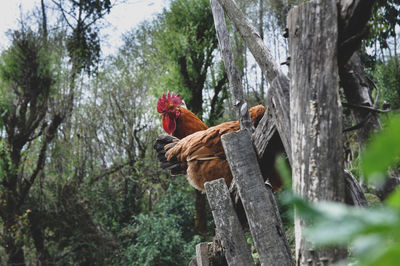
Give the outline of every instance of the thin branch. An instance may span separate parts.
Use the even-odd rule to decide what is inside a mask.
[[[266,76],[269,82],[270,82],[281,72],[279,66],[275,61],[259,34],[253,25],[248,21],[243,13],[239,8],[234,1],[230,0],[218,0],[227,15],[238,31],[256,60],[261,69]]]
[[[362,105],[353,104],[349,103],[342,103],[344,107],[345,106],[350,108],[361,109],[359,110],[364,110],[375,113],[387,113],[391,111],[390,109],[385,110],[379,109],[373,107]]]
[[[135,162],[130,160],[121,164],[115,165],[114,165],[106,169],[100,174],[91,178],[88,185],[90,186],[91,185],[98,181],[100,179],[110,175],[117,172],[121,170],[126,166],[131,164]]]
[[[28,179],[25,179],[21,186],[20,198],[18,204],[20,206],[23,204],[26,197],[37,176],[39,173],[43,168],[45,164],[46,155],[47,151],[47,148],[49,144],[54,137],[59,126],[64,119],[66,117],[59,115],[55,115],[53,118],[52,122],[49,126],[46,133],[45,137],[42,143],[42,146],[40,150],[35,169],[32,174]]]
[[[64,19],[70,28],[72,29],[74,28],[67,18],[65,14],[66,11],[64,9],[60,3],[58,3],[54,0],[52,0],[52,1],[60,10],[64,18]],[[68,14],[72,17],[76,20],[76,18],[70,14]]]

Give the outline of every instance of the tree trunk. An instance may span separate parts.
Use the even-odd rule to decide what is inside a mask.
[[[22,234],[19,233],[20,229],[18,223],[18,216],[14,210],[7,208],[8,213],[3,219],[3,245],[8,256],[8,265],[25,265],[25,259],[23,249],[22,239],[17,240],[17,236],[22,237]],[[10,201],[14,201],[9,197],[7,203],[8,207],[10,207]]]
[[[343,87],[346,98],[350,104],[359,106],[374,107],[370,93],[369,85],[370,83],[365,73],[358,53],[356,51],[347,64],[342,68],[340,68],[340,80]],[[354,121],[358,124],[362,124],[363,126],[357,130],[357,136],[360,147],[364,146],[372,133],[381,129],[381,127],[378,114],[359,108],[352,108],[351,110]]]
[[[44,2],[44,0],[41,0],[41,4],[42,18],[42,23],[43,37],[46,42],[47,40],[48,32],[47,27],[47,23],[46,8]]]
[[[264,17],[264,9],[263,4],[264,0],[259,0],[259,33],[262,40],[264,39],[264,25],[263,21]],[[260,89],[261,99],[264,99],[264,80],[265,82],[264,75],[264,74],[261,70],[260,81]]]
[[[32,237],[34,242],[35,248],[38,254],[39,260],[42,266],[51,265],[51,258],[49,253],[46,247],[45,248],[45,243],[43,225],[43,218],[41,214],[39,212],[35,211],[31,211],[28,215],[30,225],[30,229]]]
[[[338,14],[335,0],[326,0],[322,1],[309,2],[291,10],[288,16],[289,38],[291,61],[290,69],[292,76],[290,87],[290,115],[291,133],[293,189],[300,195],[312,202],[324,200],[343,202],[345,197],[345,187],[343,171],[342,111],[339,94],[339,80],[337,54],[338,28]],[[320,265],[331,264],[346,257],[346,249],[336,248],[335,247],[315,250],[304,236],[304,228],[307,224],[305,220],[295,215],[296,253],[297,265]]]

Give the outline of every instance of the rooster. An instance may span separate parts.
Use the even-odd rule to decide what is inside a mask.
[[[162,124],[165,132],[172,135],[159,135],[154,146],[161,164],[161,168],[170,171],[172,175],[186,174],[189,182],[192,186],[201,191],[204,191],[204,183],[216,179],[223,178],[229,187],[232,181],[232,175],[222,147],[221,136],[227,133],[237,131],[240,129],[239,121],[226,122],[219,125],[208,128],[205,123],[190,111],[182,106],[182,100],[179,94],[175,95],[169,93],[159,98],[157,105],[157,112],[162,115]],[[256,105],[249,110],[255,128],[265,113],[265,107],[261,105]],[[280,180],[270,180],[274,190],[279,189],[282,184]]]

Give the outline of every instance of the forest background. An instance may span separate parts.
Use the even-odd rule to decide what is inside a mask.
[[[122,2],[86,0],[42,0],[36,9],[19,17],[20,29],[9,32],[10,45],[1,51],[0,64],[0,261],[18,265],[30,264],[85,265],[186,265],[194,255],[195,245],[201,241],[212,239],[214,226],[204,195],[195,191],[183,177],[173,177],[159,168],[153,145],[158,134],[163,133],[159,116],[155,108],[157,99],[163,92],[172,91],[182,95],[188,107],[210,126],[235,118],[226,75],[219,53],[209,0],[171,0],[167,8],[151,20],[143,22],[123,35],[123,44],[114,55],[102,56],[100,32],[104,20],[115,5]],[[398,0],[377,2],[370,23],[370,31],[359,52],[371,80],[375,82],[377,89],[372,91],[378,107],[389,108],[395,111],[400,108],[400,73],[399,50],[400,18]],[[290,0],[240,0],[236,1],[256,28],[278,62],[283,64],[287,59],[287,42],[283,35],[288,10],[300,1]],[[240,37],[229,24],[236,61],[241,70],[245,96],[250,105],[265,104],[269,85]],[[353,131],[345,134],[352,154],[350,168],[358,176],[362,176],[358,168],[359,148]],[[282,214],[288,233],[289,240],[293,241],[293,230],[289,207],[280,202]],[[347,128],[353,125],[346,107],[344,112]],[[46,18],[49,11],[59,15],[55,21]],[[365,189],[373,195],[374,189],[365,185]],[[384,123],[387,116],[381,115]]]

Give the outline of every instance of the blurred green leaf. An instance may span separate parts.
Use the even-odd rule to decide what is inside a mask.
[[[396,208],[394,209],[400,210],[400,189],[398,188],[393,192],[392,192],[386,200],[386,204],[391,207]]]
[[[369,179],[374,181],[378,181],[384,178],[384,174],[388,167],[392,166],[397,162],[399,162],[400,152],[400,115],[395,115],[390,119],[386,128],[382,131],[375,135],[372,140],[367,147],[362,157],[362,168],[365,175]]]
[[[281,155],[276,159],[275,164],[276,168],[283,179],[284,187],[287,190],[291,190],[292,186],[292,181],[290,168],[288,165],[286,158],[282,155]]]

